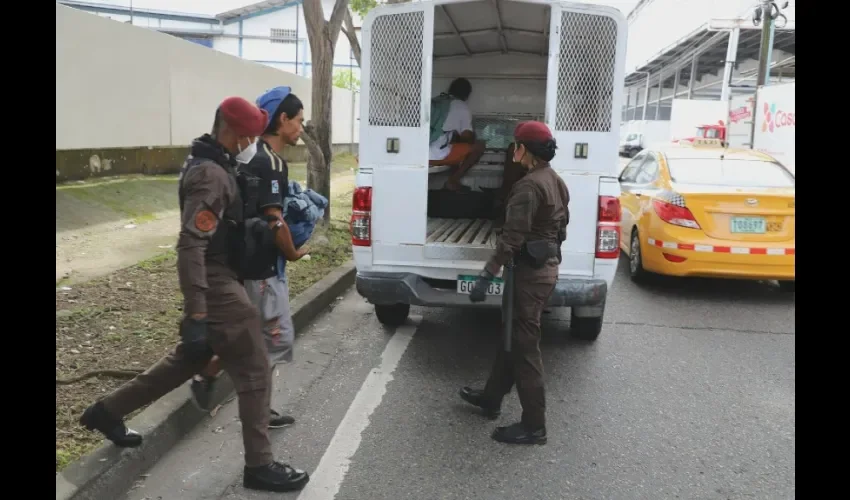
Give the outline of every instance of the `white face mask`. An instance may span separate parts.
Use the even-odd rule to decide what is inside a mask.
[[[241,150],[235,158],[237,162],[244,164],[248,164],[252,160],[255,155],[257,151],[257,145],[256,140],[248,145],[244,150],[237,143],[237,147]]]

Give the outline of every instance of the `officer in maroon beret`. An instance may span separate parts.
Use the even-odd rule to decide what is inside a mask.
[[[262,134],[268,119],[267,112],[239,96],[224,99],[217,109],[211,133],[195,139],[180,175],[179,192],[181,228],[177,245],[179,282],[184,299],[184,316],[180,328],[181,341],[173,351],[147,370],[87,409],[79,422],[90,430],[97,430],[119,447],[135,447],[141,444],[142,436],[124,426],[123,417],[165,395],[201,371],[215,354],[233,382],[237,393],[245,454],[244,484],[246,488],[278,492],[302,489],[310,479],[307,473],[274,460],[269,437],[270,370],[258,312],[249,299],[240,279],[234,242],[243,236],[233,232],[244,231],[243,198],[236,176],[237,163],[249,163],[256,152],[256,138]]]
[[[513,444],[543,444],[547,441],[542,359],[539,346],[541,314],[556,284],[561,257],[560,246],[566,238],[566,228],[569,221],[569,195],[566,185],[549,163],[555,155],[556,144],[548,127],[539,121],[521,122],[515,129],[513,160],[529,172],[514,184],[506,201],[505,223],[498,238],[495,251],[480,274],[469,298],[474,302],[483,302],[489,283],[505,265],[514,264],[513,332],[510,353],[501,348],[483,391],[465,387],[460,390],[460,398],[482,409],[486,417],[495,418],[500,414],[502,400],[515,384],[523,410],[522,421],[506,427],[497,427],[491,436],[497,441]]]

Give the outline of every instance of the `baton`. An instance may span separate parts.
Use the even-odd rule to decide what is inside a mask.
[[[505,352],[511,352],[512,344],[512,327],[514,300],[513,301],[514,292],[514,267],[513,258],[505,265],[503,274],[505,287],[502,299],[503,331],[503,346]]]

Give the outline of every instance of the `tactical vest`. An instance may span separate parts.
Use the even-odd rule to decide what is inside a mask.
[[[205,259],[208,263],[214,257],[223,258],[241,279],[258,280],[269,278],[277,275],[277,249],[273,231],[269,228],[267,219],[258,210],[259,179],[243,171],[237,173],[220,165],[218,166],[226,169],[234,196],[229,205],[225,208],[221,222],[206,248]],[[184,208],[185,192],[183,182],[189,169],[208,161],[218,162],[204,158],[197,158],[190,155],[181,170],[178,189],[179,202],[181,214]]]

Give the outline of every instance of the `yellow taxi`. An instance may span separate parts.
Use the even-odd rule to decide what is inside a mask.
[[[784,291],[795,291],[795,176],[771,156],[749,149],[735,149],[712,143],[692,145],[678,144],[643,150],[627,164],[620,175],[622,218],[620,245],[628,257],[631,278],[638,282],[651,273],[676,276],[714,277],[759,280],[777,280]]]

